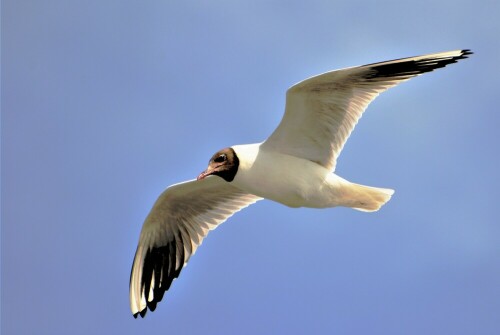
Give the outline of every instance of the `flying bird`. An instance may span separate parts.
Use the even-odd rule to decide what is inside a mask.
[[[208,168],[195,179],[170,186],[159,197],[146,218],[142,228],[131,272],[130,283],[130,305],[133,315],[144,317],[148,309],[153,312],[166,291],[210,231],[225,221],[236,212],[262,199],[269,199],[290,207],[324,208],[342,206],[368,212],[376,211],[389,200],[394,193],[392,189],[365,186],[348,181],[333,173],[340,153],[346,141],[369,103],[384,91],[416,76],[451,64],[473,53],[465,49],[381,62],[323,73],[300,82],[289,88],[286,94],[286,107],[284,116],[275,131],[262,143],[231,146],[218,151],[209,159]]]

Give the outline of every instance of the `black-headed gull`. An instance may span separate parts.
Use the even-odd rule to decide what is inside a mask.
[[[343,206],[363,211],[376,211],[390,199],[394,191],[390,189],[371,187],[352,183],[334,174],[337,159],[346,141],[368,104],[382,92],[413,77],[456,62],[473,53],[468,50],[457,50],[377,63],[328,72],[307,79],[291,87],[286,93],[286,111],[281,123],[269,138],[262,143],[234,146],[220,150],[212,156],[207,169],[196,179],[170,186],[158,198],[143,225],[131,273],[130,284],[130,306],[135,318],[139,313],[143,318],[148,308],[153,311],[165,292],[210,231],[226,220],[236,212],[264,198],[278,202],[290,207],[306,207],[319,208]]]

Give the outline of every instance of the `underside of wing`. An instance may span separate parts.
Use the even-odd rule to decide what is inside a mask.
[[[145,221],[141,233],[131,272],[130,283],[130,303],[132,312],[135,318],[139,314],[144,317],[148,309],[153,311],[174,279],[178,277],[179,273],[210,231],[226,220],[236,212],[256,202],[261,198],[244,192],[218,177],[213,176],[197,181],[191,181],[171,186],[159,197]]]
[[[336,161],[347,139],[370,102],[384,91],[415,76],[441,68],[465,58],[472,53],[468,49],[452,51],[400,59],[344,69],[325,73],[305,80],[293,86],[287,91],[285,115],[277,128],[265,142],[263,148],[307,159],[317,163],[333,171],[336,165]]]

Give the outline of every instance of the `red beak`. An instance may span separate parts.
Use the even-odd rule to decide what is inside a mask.
[[[201,180],[209,176],[210,175],[212,175],[215,170],[215,168],[211,168],[209,165],[206,170],[202,172],[198,175],[197,180]]]
[[[199,180],[203,179],[209,175],[210,175],[210,173],[206,171],[204,171],[198,175],[197,180]]]
[[[221,166],[222,165],[212,166],[209,165],[206,170],[202,172],[198,175],[197,180],[200,180],[205,178],[211,175],[215,172],[217,171],[215,170]]]

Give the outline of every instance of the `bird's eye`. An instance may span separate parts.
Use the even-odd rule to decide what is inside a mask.
[[[222,154],[218,156],[214,159],[214,162],[218,163],[222,163],[222,162],[226,161],[227,157],[226,154]]]

